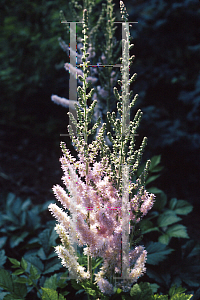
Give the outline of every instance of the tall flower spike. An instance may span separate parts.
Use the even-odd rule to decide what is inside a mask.
[[[132,174],[137,170],[146,142],[145,138],[138,151],[133,152],[134,136],[141,117],[141,110],[136,113],[134,120],[130,122],[130,127],[126,128],[123,118],[117,119],[115,113],[108,113],[108,120],[112,129],[109,135],[112,143],[112,150],[107,146],[104,139],[105,123],[101,126],[95,139],[90,143],[89,137],[99,126],[99,120],[91,127],[92,117],[95,111],[96,100],[89,105],[89,100],[92,96],[92,90],[87,94],[86,90],[89,86],[87,82],[88,74],[88,45],[87,10],[84,10],[83,19],[83,39],[82,74],[80,78],[83,86],[78,88],[79,99],[76,107],[78,118],[74,121],[77,128],[77,137],[74,136],[72,128],[68,127],[74,146],[78,153],[77,159],[72,156],[64,143],[61,144],[63,155],[60,160],[64,175],[62,179],[66,187],[66,191],[58,185],[53,186],[54,194],[63,207],[69,211],[69,215],[55,204],[50,204],[49,209],[59,223],[55,228],[60,237],[62,245],[56,247],[56,251],[64,266],[68,268],[72,275],[77,275],[77,281],[88,280],[93,281],[93,275],[95,276],[95,282],[103,294],[111,296],[114,292],[114,276],[123,272],[123,265],[121,259],[121,247],[122,227],[124,220],[122,208],[124,197],[122,190],[125,178],[127,188],[125,192],[128,199],[130,217],[132,224],[137,223],[152,207],[155,196],[145,190],[144,183],[151,161],[147,161],[144,173],[137,179],[130,183],[129,178],[123,177],[123,170],[120,166],[132,164]],[[138,246],[127,253],[130,264],[130,272],[127,277],[117,284],[124,292],[129,291],[131,286],[145,271],[146,251],[143,246]],[[127,108],[122,102],[122,98],[126,98],[126,105],[130,96],[126,88],[129,83],[128,74],[130,61],[124,54],[122,72],[122,86],[121,95],[115,88],[115,93],[118,99],[118,111],[125,113]],[[88,256],[87,272],[78,263],[78,258],[73,248],[74,242],[81,247],[85,246],[83,254]],[[97,274],[92,273],[92,258],[103,257],[101,268]],[[125,55],[129,50],[128,44],[125,40]],[[132,246],[133,231],[132,229],[130,244]],[[75,213],[77,217],[76,223],[74,219]],[[129,107],[131,109],[133,101]]]

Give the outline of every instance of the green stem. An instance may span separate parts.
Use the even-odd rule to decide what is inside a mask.
[[[27,272],[24,272],[26,276],[27,276],[30,281],[31,279],[32,284],[37,290],[42,300],[42,295],[34,281],[32,280]]]

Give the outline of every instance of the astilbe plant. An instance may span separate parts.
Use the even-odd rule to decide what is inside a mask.
[[[130,221],[129,226],[131,230],[130,247],[134,234],[135,225],[152,208],[155,196],[145,191],[145,180],[151,161],[147,161],[144,171],[140,177],[133,183],[132,179],[137,171],[146,142],[145,137],[139,149],[134,152],[134,139],[142,114],[140,110],[136,113],[134,120],[130,122],[129,131],[125,133],[123,116],[128,111],[123,102],[124,96],[127,100],[131,96],[127,91],[127,86],[134,80],[135,74],[130,80],[126,81],[131,60],[127,58],[130,47],[128,41],[124,40],[124,48],[121,86],[122,96],[115,87],[114,92],[118,101],[117,109],[122,118],[117,119],[114,113],[108,113],[108,120],[113,131],[108,134],[113,149],[109,148],[105,141],[106,124],[104,122],[99,130],[100,119],[91,127],[91,122],[97,102],[95,99],[89,107],[87,107],[88,100],[93,96],[94,88],[87,95],[86,90],[89,85],[87,81],[88,75],[88,65],[87,40],[88,25],[87,9],[83,13],[83,37],[82,76],[78,75],[83,87],[78,87],[78,106],[76,103],[77,120],[69,113],[71,119],[77,130],[76,137],[71,126],[67,126],[74,146],[77,152],[78,159],[74,158],[62,141],[61,145],[63,156],[60,160],[64,174],[62,178],[67,190],[58,185],[53,186],[53,191],[58,201],[70,212],[70,216],[62,209],[55,204],[50,204],[49,209],[58,222],[55,228],[61,239],[62,245],[58,245],[55,249],[63,264],[78,281],[88,280],[93,281],[92,266],[92,258],[103,257],[103,264],[98,273],[94,274],[95,282],[104,295],[112,295],[114,291],[114,284],[113,277],[122,273],[122,249],[121,240],[123,232],[123,214],[122,210],[123,192],[123,167],[131,166],[128,184],[125,188],[128,192],[129,215]],[[147,258],[147,253],[143,246],[138,246],[128,252],[130,271],[129,276],[116,285],[125,292],[129,291],[131,287],[145,271],[145,262]],[[73,246],[74,242],[82,248],[85,244],[84,253],[88,258],[88,270],[79,264],[77,255]],[[127,15],[122,1],[120,0],[122,20],[127,22]],[[95,139],[89,143],[88,137],[96,132],[98,127],[98,132]],[[132,108],[137,98],[137,94],[128,105],[128,109]],[[74,222],[73,216],[76,216],[76,222]],[[128,39],[128,30],[126,30]]]

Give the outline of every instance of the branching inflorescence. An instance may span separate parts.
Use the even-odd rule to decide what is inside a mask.
[[[139,165],[146,142],[146,138],[144,138],[139,150],[134,151],[134,139],[142,114],[139,109],[133,121],[129,121],[128,127],[124,117],[134,105],[138,96],[137,94],[129,104],[131,93],[127,92],[127,87],[135,79],[136,73],[129,80],[129,67],[132,59],[127,59],[130,47],[128,40],[128,23],[125,23],[126,27],[127,38],[124,42],[124,54],[122,60],[121,96],[115,87],[114,92],[118,102],[117,107],[120,118],[116,118],[115,113],[107,113],[111,131],[107,134],[113,147],[108,146],[105,139],[106,124],[104,122],[100,128],[101,121],[100,117],[92,127],[90,126],[97,100],[93,100],[88,108],[88,99],[92,98],[94,88],[87,95],[86,90],[89,86],[87,81],[88,75],[88,42],[88,21],[86,8],[83,12],[83,37],[82,75],[79,75],[79,79],[82,83],[82,87],[78,87],[78,105],[74,103],[77,113],[77,121],[71,113],[69,113],[70,118],[76,128],[76,137],[70,125],[68,128],[73,144],[77,152],[78,159],[74,158],[62,141],[61,145],[63,156],[60,160],[64,174],[62,178],[66,190],[58,185],[53,186],[53,191],[58,201],[70,212],[70,216],[55,204],[50,204],[49,209],[58,222],[55,228],[60,237],[62,245],[56,247],[56,252],[62,260],[62,264],[69,269],[70,273],[77,276],[77,281],[92,280],[95,275],[95,281],[102,293],[109,295],[114,293],[114,284],[113,277],[122,273],[121,246],[123,218],[122,206],[123,196],[123,166],[128,166],[130,170],[126,190],[128,191],[129,217],[131,221],[132,231],[130,242],[131,247],[134,230],[134,226],[152,207],[155,196],[145,191],[145,178],[151,162],[147,161],[146,166],[141,176],[134,183],[133,179]],[[147,253],[143,246],[138,246],[128,252],[130,271],[127,278],[116,285],[126,291],[130,290],[131,285],[145,272],[145,264]],[[73,242],[81,247],[85,246],[84,253],[88,258],[88,267],[87,271],[79,263],[73,247]],[[92,258],[103,257],[103,265],[98,273],[92,275]],[[127,22],[127,15],[122,1],[120,0],[122,20]],[[98,130],[96,137],[90,144],[88,137]],[[74,222],[73,216],[76,216],[76,222]]]

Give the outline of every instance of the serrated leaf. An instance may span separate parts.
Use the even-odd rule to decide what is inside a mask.
[[[29,234],[30,233],[25,231],[23,232],[19,235],[20,234],[12,235],[12,236],[10,240],[10,247],[13,248],[19,245],[19,243],[23,242],[26,236],[27,237]]]
[[[40,274],[38,272],[37,268],[35,268],[31,263],[30,270],[31,278],[34,280],[36,280],[40,278]]]
[[[29,281],[29,279],[24,277],[19,277],[15,279],[15,282],[22,283],[28,283]],[[32,283],[32,282],[31,281],[31,283]]]
[[[24,273],[24,270],[20,269],[19,269],[15,271],[11,274],[16,275],[20,275]]]
[[[39,234],[39,239],[42,246],[46,255],[48,255],[49,252],[51,247],[49,244],[51,233],[51,229],[48,228],[44,230]]]
[[[179,286],[177,289],[175,285],[171,287],[169,291],[169,296],[171,297],[176,294],[180,293],[184,293],[186,290],[187,289],[180,286]]]
[[[19,295],[19,299],[24,299],[24,298],[27,294],[27,289],[25,284],[19,283],[15,283],[14,281],[14,295],[15,293],[18,297]]]
[[[21,267],[24,269],[22,270],[26,270],[28,266],[28,264],[24,258],[22,256],[21,263]]]
[[[168,255],[174,250],[170,248],[169,248],[165,245],[158,242],[151,242],[145,247],[147,251],[147,263],[152,265],[156,265],[167,258],[167,254]]]
[[[193,209],[193,206],[191,204],[184,200],[178,200],[175,206],[174,210],[176,214],[186,215],[190,213]]]
[[[44,264],[42,262],[37,256],[33,255],[25,255],[26,260],[36,267],[39,271],[39,272],[43,272],[44,268]]]
[[[170,239],[169,235],[165,234],[161,235],[158,239],[158,240],[161,244],[168,245],[170,240]]]
[[[11,274],[7,271],[3,269],[0,269],[0,287],[6,290],[6,291],[13,292],[13,283]]]
[[[48,274],[61,269],[62,267],[61,263],[58,263],[54,264],[50,262],[49,261],[45,267],[45,272],[44,270],[43,274]]]
[[[20,262],[13,258],[9,258],[8,256],[8,258],[12,264],[18,267],[20,267]]]
[[[57,291],[47,288],[43,288],[42,286],[43,293],[42,296],[42,300],[58,300],[58,295]]]
[[[34,207],[31,211],[27,211],[27,215],[28,227],[34,229],[36,229],[40,227],[41,219],[39,215],[38,216],[38,212],[36,208],[35,210]]]
[[[50,278],[48,278],[46,279],[44,285],[45,288],[50,288],[56,290],[58,286],[57,283],[58,279],[57,281],[57,274],[52,275]]]
[[[181,224],[175,224],[177,225],[173,225],[168,228],[166,232],[170,237],[185,238],[189,238],[188,233],[187,235],[187,230],[185,226]]]
[[[143,219],[140,223],[140,227],[142,234],[145,234],[149,232],[156,231],[160,231],[158,227],[154,227],[153,222],[151,222],[151,221],[147,219]]]
[[[173,211],[167,210],[169,211],[167,211],[160,215],[157,221],[158,227],[163,227],[168,226],[175,223],[179,222],[182,219],[176,215]]]
[[[150,299],[151,295],[152,295],[152,291],[150,285],[150,283],[146,282],[140,282],[139,284],[135,284],[131,289],[130,293],[131,297],[131,299],[135,300]]]

